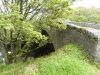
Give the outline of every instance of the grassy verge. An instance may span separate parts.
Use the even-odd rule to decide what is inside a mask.
[[[71,44],[69,45],[68,45],[64,47],[63,48],[56,51],[56,52],[49,54],[51,55],[46,56],[33,60],[29,61],[25,63],[19,63],[13,64],[6,66],[5,66],[1,64],[0,67],[0,75],[96,75],[95,72],[95,67],[88,62],[89,61],[87,57],[87,54],[79,47],[75,45]]]

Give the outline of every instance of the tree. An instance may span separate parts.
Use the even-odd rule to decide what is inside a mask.
[[[1,13],[0,18],[1,16],[0,23],[0,39],[0,45],[2,49],[1,49],[4,56],[6,60],[6,63],[9,63],[10,59],[9,58],[8,51],[11,51],[11,58],[13,58],[11,62],[15,60],[18,54],[20,54],[21,51],[26,51],[30,45],[31,42],[41,43],[46,41],[48,38],[45,36],[41,34],[41,30],[43,29],[47,30],[46,29],[54,28],[61,29],[65,29],[67,28],[63,25],[62,20],[67,18],[70,14],[71,9],[70,8],[70,1],[68,0],[2,0],[3,7],[1,9]],[[25,43],[23,47],[21,46],[24,41],[25,41]],[[10,44],[10,49],[9,47]]]

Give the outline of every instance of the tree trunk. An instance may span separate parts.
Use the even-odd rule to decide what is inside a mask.
[[[10,33],[11,43],[11,51],[13,54],[14,50],[14,46],[13,37],[12,33],[13,35],[13,31],[11,29]]]
[[[23,0],[20,0],[20,13],[23,14]]]
[[[5,48],[4,47],[3,43],[0,41],[0,48],[2,55],[3,59],[4,57],[3,63],[5,64],[9,64],[8,54]]]

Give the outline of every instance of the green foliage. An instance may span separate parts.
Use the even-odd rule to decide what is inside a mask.
[[[0,32],[1,36],[0,37],[1,43],[4,47],[3,48],[3,55],[6,56],[6,60],[8,58],[7,56],[8,51],[11,51],[12,53],[12,57],[16,58],[17,54],[21,54],[19,53],[24,50],[28,50],[28,47],[31,45],[29,44],[34,42],[40,44],[47,41],[48,39],[47,37],[41,34],[41,30],[44,29],[46,30],[54,28],[59,29],[66,29],[66,27],[63,23],[65,18],[70,15],[70,11],[71,11],[70,7],[69,7],[71,3],[70,4],[70,0],[41,0],[43,1],[39,0],[4,0],[2,1],[3,7],[6,9],[2,10],[1,8],[0,19]],[[24,41],[25,43],[25,44],[23,48],[21,48],[21,45]],[[7,45],[8,47],[9,44],[11,48],[9,49],[8,49]],[[14,46],[15,44],[15,48]]]
[[[7,66],[1,65],[0,66],[0,74],[5,75],[96,75],[96,71],[97,73],[95,66],[91,65],[92,64],[88,62],[89,60],[87,59],[87,55],[84,51],[84,50],[79,47],[78,46],[73,44],[70,44],[66,46],[61,49],[57,50],[56,51],[56,52],[51,54],[48,56],[43,57],[33,60],[23,63],[12,64]]]
[[[43,1],[41,5],[40,6],[42,9],[42,13],[37,21],[38,21],[39,24],[38,25],[40,29],[41,27],[47,29],[53,28],[60,29],[65,29],[66,28],[63,23],[66,18],[70,15],[71,9],[69,6],[71,5],[70,0],[53,0],[49,1]]]
[[[89,8],[80,7],[76,8],[73,12],[73,13],[69,18],[70,20],[80,22],[87,22],[100,23],[100,10],[99,12],[100,8]]]

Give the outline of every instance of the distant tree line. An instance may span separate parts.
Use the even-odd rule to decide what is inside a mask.
[[[91,8],[80,7],[76,7],[78,8],[75,8],[73,12],[72,11],[72,15],[68,18],[72,21],[83,22],[89,22],[96,23],[100,23],[100,8],[91,7]]]

